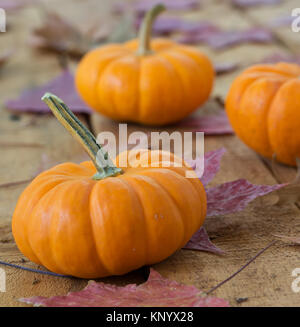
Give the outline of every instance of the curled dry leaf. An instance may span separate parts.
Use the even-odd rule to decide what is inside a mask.
[[[232,0],[232,4],[236,6],[244,8],[249,7],[251,7],[259,5],[272,5],[281,3],[282,0]]]
[[[295,177],[294,180],[288,183],[284,184],[284,187],[283,187],[277,191],[278,196],[278,200],[277,205],[283,205],[289,203],[297,203],[300,199],[300,159],[298,158],[296,159],[297,165],[297,172]],[[280,165],[276,162],[276,158],[274,154],[272,161],[271,162],[271,169],[273,173],[273,174],[277,180],[281,181],[281,178],[280,173],[278,169],[278,165]]]
[[[204,227],[201,227],[192,237],[189,242],[185,245],[183,249],[194,250],[209,252],[217,254],[224,254],[224,251],[219,248],[213,244],[210,240],[208,235]]]
[[[285,186],[285,184],[267,185],[255,185],[251,183],[244,179],[240,179],[235,181],[229,182],[207,189],[207,216],[212,216],[223,215],[243,210],[248,204],[256,198],[270,193],[279,190]]]
[[[220,110],[218,114],[205,115],[201,116],[193,116],[189,117],[177,125],[185,128],[191,129],[198,132],[203,132],[207,135],[218,135],[233,134],[233,131],[227,116],[225,112]]]
[[[60,97],[64,98],[74,113],[91,113],[91,110],[87,106],[80,98],[76,90],[74,83],[74,77],[70,71],[66,70],[58,76],[49,82],[44,85],[25,91],[21,94],[19,98],[6,101],[6,107],[11,110],[21,112],[25,112],[46,113],[50,112],[49,108],[41,101],[41,97],[47,92],[51,92],[55,94]]]
[[[76,56],[81,56],[89,50],[91,46],[92,41],[83,35],[83,33],[65,19],[58,14],[53,12],[46,12],[44,25],[33,30],[32,34],[31,43],[35,47],[47,49],[59,52],[67,53]]]
[[[181,37],[178,41],[184,43],[203,43],[209,46],[214,49],[222,49],[233,46],[245,43],[267,43],[272,42],[273,38],[272,32],[262,28],[252,28],[247,30],[241,31],[221,31],[217,29],[211,29],[205,32],[201,33],[187,33]]]
[[[48,298],[44,297],[36,297],[19,299],[23,302],[40,306],[55,307],[153,307],[226,307],[230,304],[225,300],[214,297],[208,297],[202,292],[194,286],[183,285],[163,277],[152,268],[148,280],[144,283],[139,285],[131,284],[123,287],[91,281],[86,288],[78,292],[72,292],[65,296],[56,296]]]
[[[277,235],[273,235],[278,238],[284,242],[291,243],[294,245],[300,245],[300,237],[298,236],[293,236]]]

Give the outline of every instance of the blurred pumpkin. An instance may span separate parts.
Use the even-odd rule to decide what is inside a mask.
[[[46,94],[43,99],[63,125],[82,143],[92,160],[81,164],[65,163],[56,166],[38,175],[20,196],[12,220],[12,231],[18,247],[24,255],[37,264],[42,265],[54,272],[84,278],[93,278],[124,274],[139,267],[160,262],[184,246],[203,223],[206,213],[206,194],[202,184],[195,174],[195,178],[186,178],[186,172],[194,172],[182,160],[167,152],[147,150],[124,152],[115,160],[117,164],[124,165],[123,169],[116,167],[109,158],[107,153],[96,142],[93,136],[69,110],[63,102],[52,94]],[[170,167],[163,167],[162,163],[170,162]]]
[[[77,88],[80,95],[87,104],[96,111],[106,116],[116,120],[137,122],[147,125],[162,125],[179,121],[195,110],[207,100],[211,92],[214,78],[214,71],[210,60],[195,47],[180,45],[168,39],[158,38],[150,40],[151,27],[156,16],[164,10],[164,6],[158,5],[148,12],[141,26],[138,40],[133,40],[123,44],[112,44],[100,47],[86,54],[80,62],[78,66],[75,78]]]
[[[272,65],[256,65],[247,69],[238,76],[231,86],[226,101],[226,109],[230,122],[238,137],[254,150],[264,157],[271,158],[274,154],[279,162],[290,165],[296,165],[296,158],[300,158],[300,66],[288,63],[280,63]]]

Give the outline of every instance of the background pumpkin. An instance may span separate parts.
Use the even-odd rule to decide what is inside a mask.
[[[245,70],[233,83],[228,94],[226,101],[226,110],[230,121],[237,135],[250,147],[263,156],[270,158],[275,154],[278,161],[290,165],[296,165],[296,157],[300,158],[300,81],[300,66],[293,64],[283,63],[279,63],[274,65],[256,65]]]
[[[43,98],[59,119],[85,147],[93,160],[79,164],[64,163],[42,173],[33,180],[20,196],[13,216],[12,227],[14,237],[20,251],[33,262],[43,265],[53,272],[85,278],[92,278],[123,274],[145,265],[156,263],[166,258],[185,245],[202,224],[206,214],[206,194],[202,184],[198,178],[186,179],[185,172],[192,169],[184,164],[180,167],[175,167],[174,163],[182,160],[167,152],[145,150],[139,153],[135,152],[123,153],[116,159],[117,163],[125,162],[125,166],[129,163],[129,168],[123,167],[123,171],[112,164],[104,168],[100,166],[98,160],[108,160],[107,155],[97,143],[92,135],[58,98],[52,95],[48,95]],[[168,160],[174,166],[162,168],[162,163]],[[154,165],[158,163],[157,168],[143,167],[146,163]]]
[[[85,55],[78,66],[75,79],[77,88],[84,101],[92,108],[102,114],[116,120],[139,122],[148,125],[162,125],[179,121],[195,110],[208,99],[212,88],[214,77],[213,67],[209,59],[196,48],[177,44],[167,39],[160,38],[150,41],[150,35],[153,19],[165,8],[161,5],[156,5],[147,15],[141,27],[139,40],[133,40],[123,44],[112,44],[95,49]]]

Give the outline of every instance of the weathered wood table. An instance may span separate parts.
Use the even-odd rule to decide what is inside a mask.
[[[77,161],[84,156],[80,146],[69,136],[52,115],[23,114],[16,116],[5,109],[4,102],[8,99],[17,96],[23,89],[39,85],[55,76],[61,71],[60,62],[55,54],[38,52],[28,45],[28,38],[31,30],[42,22],[41,10],[36,6],[28,6],[17,12],[8,14],[9,30],[0,35],[0,49],[14,49],[14,54],[0,74],[0,260],[29,267],[36,267],[19,252],[14,242],[11,232],[11,218],[18,197],[24,188],[40,168],[44,155],[54,162]],[[160,264],[155,265],[155,269],[164,276],[186,284],[192,284],[205,291],[216,285],[236,271],[260,250],[274,239],[273,234],[298,235],[300,228],[300,210],[296,204],[287,204],[283,206],[272,206],[264,204],[264,199],[257,199],[243,211],[235,214],[209,218],[205,223],[208,233],[215,244],[227,252],[223,257],[203,252],[181,250]],[[291,285],[294,278],[290,273],[300,265],[300,253],[298,247],[276,243],[246,269],[229,282],[215,291],[213,295],[228,299],[232,306],[296,306],[300,304],[300,294],[292,292]],[[208,106],[219,105],[214,97],[224,98],[233,79],[243,68],[275,52],[286,54],[300,52],[300,33],[292,33],[290,26],[273,29],[275,40],[272,44],[246,44],[220,51],[214,51],[204,46],[200,46],[215,62],[238,61],[241,65],[241,69],[217,78],[213,94]],[[205,151],[214,150],[224,146],[227,151],[222,161],[221,169],[212,184],[216,184],[244,177],[255,184],[274,184],[278,182],[261,159],[234,136],[206,136],[205,141]],[[182,13],[186,18],[211,20],[222,27],[230,29],[240,29],[264,24],[281,14],[290,15],[292,9],[300,6],[298,0],[283,1],[278,5],[255,7],[245,10],[230,6],[230,1],[214,0],[203,0],[201,9],[195,11]],[[86,280],[56,278],[1,266],[6,272],[7,278],[6,293],[0,293],[0,306],[25,306],[17,299],[36,295],[47,296],[65,294],[70,291],[80,290],[87,284]],[[95,15],[97,4],[101,15],[105,15],[108,6],[99,1],[56,1],[48,1],[46,5],[75,22],[81,22],[92,13]],[[81,118],[96,134],[105,128],[116,130],[116,125],[96,115],[91,117],[81,115]],[[104,278],[104,281],[123,285],[144,280],[140,270],[121,277]],[[281,167],[280,171],[283,181],[291,180],[296,172],[293,168]],[[247,298],[241,304],[239,298]],[[137,125],[131,129],[140,130]]]

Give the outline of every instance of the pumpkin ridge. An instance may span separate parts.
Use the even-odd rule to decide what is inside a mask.
[[[185,237],[185,233],[184,232],[186,228],[182,218],[182,214],[178,206],[175,202],[173,198],[163,185],[156,180],[153,176],[144,175],[140,173],[139,175],[131,175],[129,179],[129,184],[131,178],[139,180],[141,179],[146,182],[152,184],[150,185],[155,185],[155,187],[159,187],[159,189],[163,190],[164,194],[173,205],[173,208],[177,208],[175,210],[177,211],[179,218],[182,231],[183,230],[181,234],[182,238],[181,244],[182,244]],[[147,217],[145,214],[145,221],[147,221]],[[152,264],[152,262],[148,262],[148,264]],[[143,206],[143,202],[141,200],[142,206]],[[177,250],[181,248],[179,247],[178,246]],[[144,206],[143,208],[145,213],[145,211]],[[140,197],[138,193],[139,199]]]
[[[268,107],[268,113],[266,118],[267,120],[267,131],[268,139],[272,152],[273,156],[275,154],[276,156],[276,151],[273,147],[271,140],[270,133],[270,121],[269,123],[270,118],[269,118],[271,114],[272,107],[276,99],[276,97],[278,93],[285,85],[291,81],[291,79],[287,79],[286,81],[282,82],[282,83],[278,89],[277,89],[276,93],[273,97]]]

